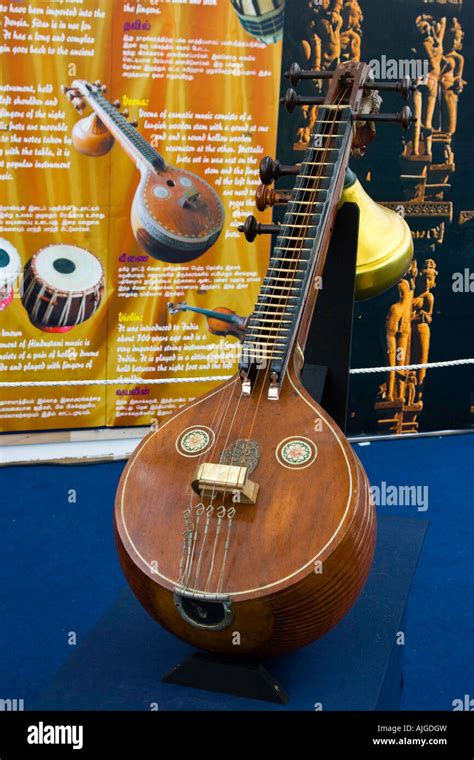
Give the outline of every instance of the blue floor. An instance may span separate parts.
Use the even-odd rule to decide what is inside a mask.
[[[113,499],[123,463],[101,465],[13,467],[0,469],[0,534],[2,542],[0,573],[0,698],[25,699],[25,706],[47,686],[53,675],[74,650],[68,642],[75,635],[78,644],[115,600],[124,585],[113,542],[112,519]],[[446,438],[398,440],[355,447],[373,484],[428,486],[428,511],[420,511],[416,506],[380,507],[380,513],[429,520],[430,524],[410,597],[407,614],[404,678],[403,709],[452,709],[453,700],[474,695],[474,584],[473,571],[474,523],[472,516],[474,485],[474,436],[465,435]]]

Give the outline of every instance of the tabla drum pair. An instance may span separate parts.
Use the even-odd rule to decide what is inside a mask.
[[[7,240],[0,238],[0,312],[4,311],[12,301],[14,296],[14,288],[21,271],[22,266],[20,257],[15,247]]]
[[[69,245],[55,244],[43,248],[32,257],[25,266],[22,291],[22,302],[33,325],[43,331],[57,333],[66,332],[89,319],[98,310],[104,291],[104,274],[102,264],[95,255],[80,247]]]

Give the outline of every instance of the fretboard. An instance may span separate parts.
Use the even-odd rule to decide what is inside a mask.
[[[139,133],[134,127],[129,124],[124,116],[99,92],[92,88],[89,92],[89,102],[96,112],[99,118],[103,118],[104,123],[110,130],[116,139],[121,142],[124,148],[130,147],[130,152],[137,154],[155,169],[162,169],[166,166],[163,158]]]
[[[319,107],[318,120],[309,148],[306,153],[276,242],[254,311],[249,321],[242,349],[240,368],[245,374],[250,371],[252,365],[266,369],[270,363],[271,376],[281,378],[286,368],[297,331],[308,291],[313,281],[321,253],[321,241],[335,203],[339,200],[334,198],[336,180],[342,170],[341,164],[352,131],[351,110],[348,106]]]

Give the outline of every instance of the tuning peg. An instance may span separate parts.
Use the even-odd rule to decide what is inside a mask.
[[[136,120],[129,122],[130,126],[134,128],[138,127],[138,121]]]
[[[289,113],[292,113],[297,106],[314,105],[323,105],[326,99],[322,96],[298,96],[295,90],[290,87],[286,92],[284,97],[280,99],[280,102],[284,104]]]
[[[397,82],[370,81],[365,83],[365,89],[371,90],[390,91],[399,92],[402,98],[405,100],[418,88],[418,84],[413,82],[407,74],[401,81]]]
[[[392,122],[393,123],[399,123],[402,129],[406,131],[416,120],[413,116],[411,109],[407,106],[404,106],[399,113],[393,114],[353,114],[353,121],[368,121],[386,123]]]
[[[293,63],[285,74],[284,76],[288,79],[295,88],[301,80],[330,79],[334,76],[334,72],[330,71],[310,70],[302,70],[298,63]]]
[[[80,112],[81,111],[85,109],[85,104],[83,98],[79,97],[75,97],[72,101],[72,104],[75,109]]]
[[[278,234],[280,231],[280,225],[276,224],[260,224],[253,215],[249,215],[244,224],[238,227],[239,232],[243,233],[248,242],[253,242],[258,235],[267,234]]]
[[[256,206],[259,211],[263,211],[276,205],[283,205],[288,203],[291,199],[291,191],[276,191],[272,188],[266,186],[262,184],[258,188],[255,195]]]
[[[94,82],[94,86],[98,88],[101,88],[102,84],[100,80],[97,80]]]
[[[129,113],[128,109],[124,109],[121,114],[124,118],[128,118],[129,114]]]
[[[107,93],[108,89],[106,85],[102,85],[101,84],[100,89],[102,93]]]
[[[119,109],[121,106],[120,100],[116,99],[117,100],[114,100],[112,104],[115,108]]]
[[[65,93],[68,100],[72,102],[77,96],[77,91],[69,87]]]
[[[268,156],[265,156],[260,163],[260,170],[259,172],[261,181],[264,185],[268,185],[277,180],[283,176],[289,176],[291,175],[296,176],[300,173],[301,165],[284,165]]]

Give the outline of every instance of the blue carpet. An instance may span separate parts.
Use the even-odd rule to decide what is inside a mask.
[[[13,467],[0,469],[0,491],[3,500],[0,515],[1,556],[0,577],[0,698],[24,699],[26,708],[36,694],[45,689],[51,678],[74,650],[68,642],[74,632],[78,645],[115,600],[124,583],[115,553],[112,528],[113,499],[123,463],[102,465]],[[474,588],[472,553],[474,542],[473,501],[474,437],[467,435],[445,438],[400,440],[355,447],[373,484],[428,486],[428,511],[418,511],[417,506],[379,507],[381,513],[431,521],[408,604],[402,709],[452,709],[452,701],[474,693],[473,663],[474,659]],[[70,500],[70,491],[76,491],[76,502]]]

